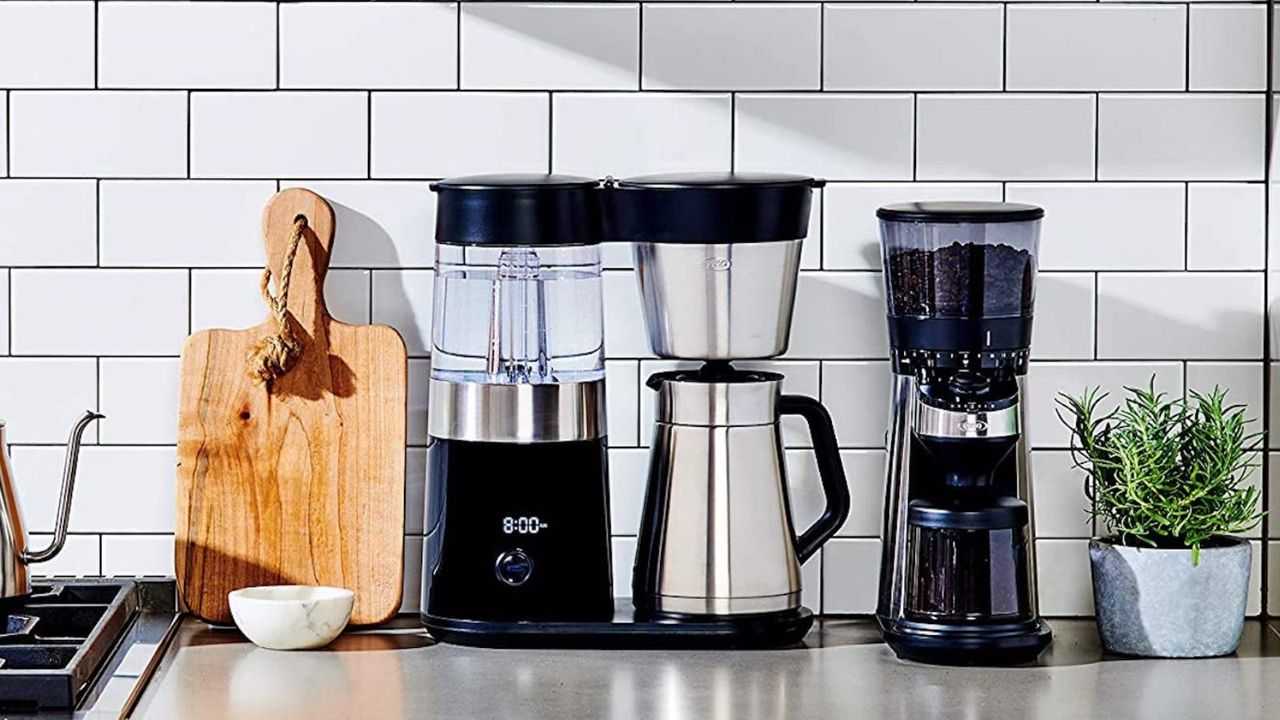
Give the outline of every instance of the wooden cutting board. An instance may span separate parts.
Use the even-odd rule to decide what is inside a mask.
[[[184,344],[181,361],[175,566],[180,595],[192,614],[211,622],[230,623],[227,592],[247,586],[281,584],[338,585],[356,592],[352,623],[369,624],[388,620],[401,606],[407,365],[405,345],[396,330],[387,326],[353,326],[331,319],[324,304],[323,287],[333,241],[334,212],[322,197],[298,187],[279,192],[268,202],[263,220],[266,255],[277,285],[298,214],[308,221],[292,267],[287,313],[303,350],[294,368],[267,387],[254,382],[247,359],[255,342],[277,329],[264,301],[265,322],[247,330],[212,329],[194,333]]]

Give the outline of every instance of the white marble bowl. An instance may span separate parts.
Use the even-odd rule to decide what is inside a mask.
[[[354,601],[354,592],[343,588],[319,586],[283,585],[250,587],[231,592],[228,597],[232,616],[240,631],[259,647],[276,650],[295,650],[320,648],[330,643],[341,633],[349,621]]]

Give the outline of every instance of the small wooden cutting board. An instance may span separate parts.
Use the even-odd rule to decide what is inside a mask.
[[[341,586],[356,592],[352,623],[371,624],[387,620],[399,609],[402,585],[407,373],[406,347],[397,331],[387,326],[353,326],[331,319],[324,304],[323,286],[333,241],[334,213],[323,197],[298,187],[275,194],[264,211],[263,228],[268,263],[278,284],[297,215],[308,221],[294,263],[287,311],[303,350],[294,368],[268,386],[257,384],[249,372],[248,356],[256,341],[277,329],[264,302],[265,322],[247,330],[212,329],[194,333],[184,344],[181,361],[175,566],[180,595],[191,613],[210,622],[231,623],[227,593],[247,586],[285,584]]]

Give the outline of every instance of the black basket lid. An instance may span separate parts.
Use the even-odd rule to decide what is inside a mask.
[[[444,179],[430,185],[431,190],[437,193],[436,241],[445,244],[514,246],[565,246],[598,244],[604,235],[598,180],[577,176],[549,174],[485,174]]]
[[[609,240],[666,243],[742,243],[800,239],[807,236],[813,189],[824,185],[823,181],[801,175],[747,172],[704,172],[700,173],[671,173],[637,176],[618,181],[606,181],[606,213]]]
[[[912,526],[956,530],[976,530],[1022,528],[1027,525],[1029,517],[1028,505],[1016,497],[995,495],[963,500],[951,500],[920,498],[908,503],[908,524]]]
[[[1044,218],[1043,208],[1028,204],[988,201],[925,201],[892,204],[880,207],[875,215],[882,220],[906,222],[959,223],[1007,223],[1032,221]]]

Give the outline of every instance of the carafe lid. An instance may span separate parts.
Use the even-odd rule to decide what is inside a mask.
[[[548,174],[487,174],[450,178],[432,183],[429,189],[438,194],[435,239],[441,244],[507,246],[566,246],[599,244],[603,235],[599,181],[579,176]]]
[[[800,239],[807,236],[813,188],[824,186],[824,181],[801,175],[747,172],[655,173],[605,183],[606,219],[609,240],[637,242],[714,244],[763,242]]]

